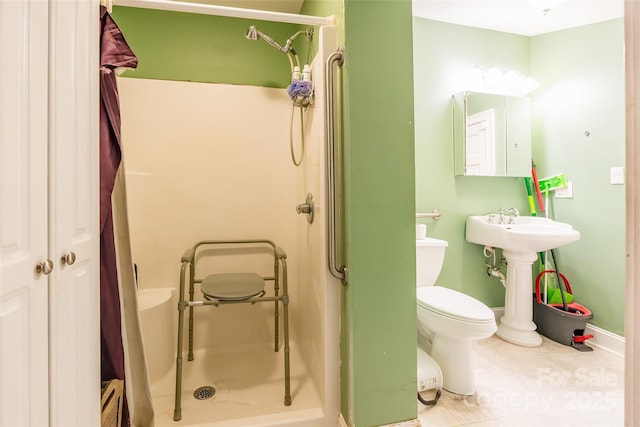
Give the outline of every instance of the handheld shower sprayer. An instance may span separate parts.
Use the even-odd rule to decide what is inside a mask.
[[[291,113],[290,132],[290,143],[291,157],[295,166],[299,166],[302,162],[304,155],[304,112],[313,100],[313,84],[310,73],[311,68],[307,65],[304,66],[302,73],[298,56],[292,45],[295,39],[301,35],[305,35],[310,44],[313,38],[314,32],[313,26],[306,30],[298,31],[288,38],[283,46],[278,43],[272,38],[262,32],[252,25],[246,30],[245,37],[249,40],[257,40],[261,38],[281,52],[287,55],[291,69],[292,82],[287,89],[288,94],[293,101]],[[294,111],[296,107],[300,107],[300,125],[302,144],[300,158],[296,160],[293,144],[293,123]],[[292,57],[295,58],[295,67]]]
[[[284,53],[288,53],[283,47],[270,37],[259,30],[254,26],[250,26],[245,35],[246,38],[250,40],[254,40],[262,39],[272,46]]]
[[[314,31],[313,26],[307,30],[299,31],[294,34],[294,35],[287,39],[285,45],[283,46],[278,43],[272,38],[259,30],[254,26],[250,26],[245,34],[245,37],[250,40],[257,40],[261,38],[273,47],[277,49],[281,52],[286,54],[291,53],[296,56],[295,50],[291,47],[293,42],[299,35],[304,34],[310,42],[313,37]]]

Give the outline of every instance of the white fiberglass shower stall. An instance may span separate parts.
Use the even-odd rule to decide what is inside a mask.
[[[265,87],[127,78],[118,78],[121,108],[123,148],[129,229],[133,259],[137,268],[138,302],[156,426],[200,425],[221,426],[337,426],[339,414],[339,305],[340,281],[332,277],[327,267],[327,197],[324,80],[327,58],[337,49],[334,25],[317,25],[318,52],[311,65],[315,84],[315,100],[305,113],[305,150],[300,167],[293,166],[289,144],[289,120],[292,106],[286,90]],[[173,422],[175,380],[178,290],[181,254],[197,241],[209,239],[256,239],[271,239],[286,251],[289,273],[292,406],[283,406],[283,353],[273,351],[273,304],[264,304],[195,308],[194,362],[184,357],[182,388],[182,420]],[[305,202],[307,195],[312,193],[315,206],[313,223],[295,209]],[[265,19],[306,24],[303,16],[275,14]],[[195,399],[194,390],[212,386],[215,392],[209,400]],[[208,13],[217,14],[234,8],[204,6]],[[121,0],[118,5],[141,7],[142,0]],[[254,18],[254,11],[236,11],[244,18]]]

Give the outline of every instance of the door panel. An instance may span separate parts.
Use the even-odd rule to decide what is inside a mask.
[[[50,16],[55,25],[50,34],[50,151],[50,228],[56,231],[49,242],[49,252],[57,264],[57,270],[51,278],[50,318],[51,400],[51,426],[84,425],[99,425],[100,407],[100,343],[99,306],[100,287],[99,278],[99,218],[98,107],[98,27],[99,21],[97,1],[78,1],[58,0],[50,2]]]
[[[48,425],[48,277],[35,271],[36,264],[47,259],[47,175],[47,83],[48,3],[40,1],[0,1],[0,109],[0,204],[1,208],[0,233],[0,425]]]
[[[486,110],[467,116],[466,159],[465,174],[470,175],[482,175],[495,176],[495,122],[493,110]]]

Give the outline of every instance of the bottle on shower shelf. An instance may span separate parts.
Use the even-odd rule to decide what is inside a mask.
[[[311,67],[307,64],[305,64],[303,68],[302,75],[302,80],[305,81],[311,81],[312,79],[312,72]]]
[[[301,80],[301,75],[299,66],[294,66],[294,68],[292,74],[292,82],[298,81]]]

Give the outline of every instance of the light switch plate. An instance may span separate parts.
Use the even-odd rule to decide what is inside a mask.
[[[573,186],[571,181],[569,181],[566,187],[562,187],[558,188],[554,191],[555,198],[573,198]]]
[[[614,185],[619,184],[624,184],[625,179],[624,178],[624,167],[612,167],[610,170],[610,183]]]

